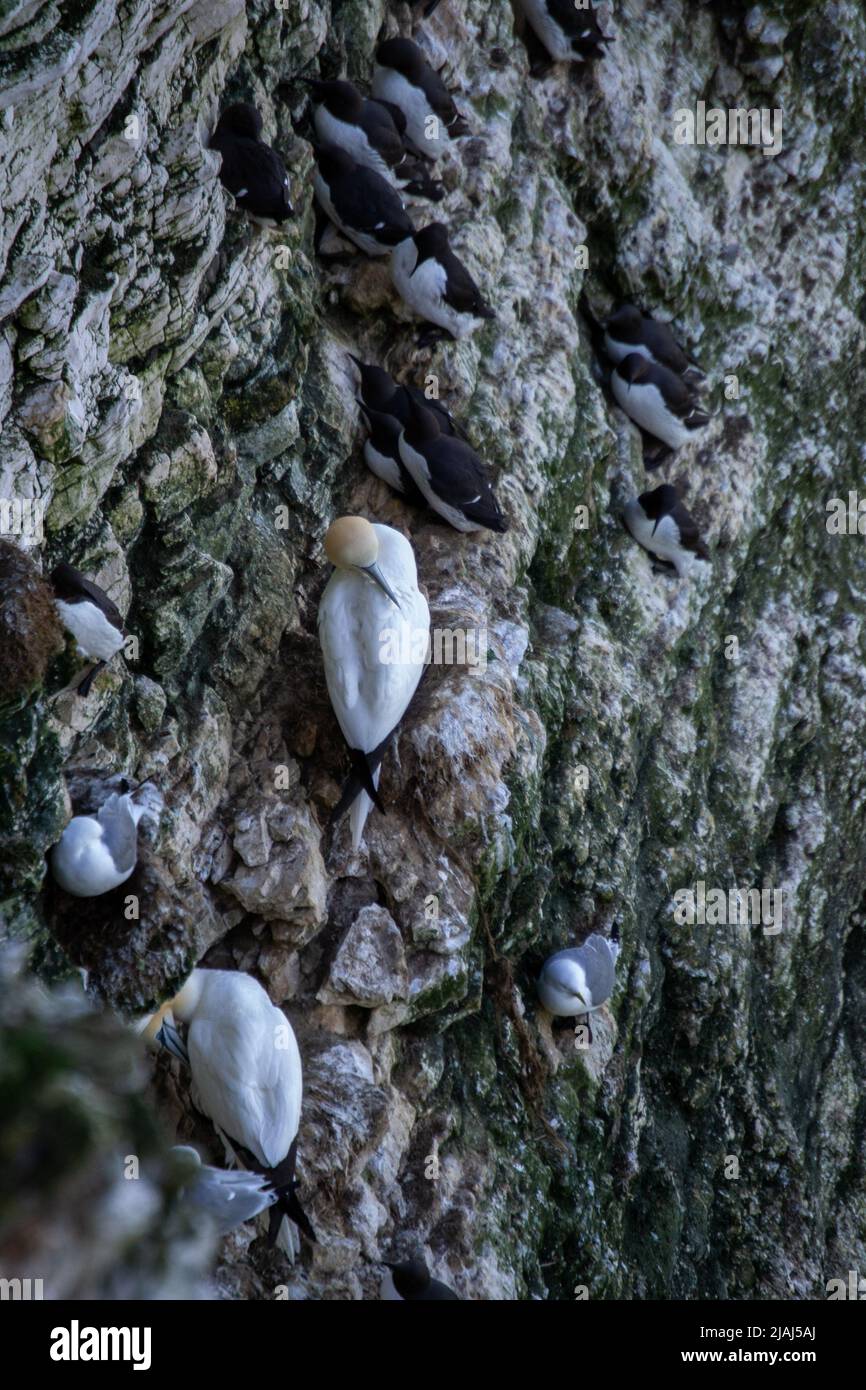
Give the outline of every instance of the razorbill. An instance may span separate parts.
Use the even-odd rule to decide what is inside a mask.
[[[690,440],[693,432],[706,426],[710,418],[696,403],[694,389],[673,371],[636,352],[632,352],[615,365],[611,378],[611,388],[618,403],[628,416],[644,430],[673,449],[677,449]]]
[[[394,38],[381,43],[377,50],[372,86],[373,97],[393,103],[401,109],[406,119],[408,140],[417,153],[434,160],[446,151],[450,140],[468,134],[469,128],[457,109],[452,97],[438,73],[430,66],[419,47],[408,38]]]
[[[422,160],[408,151],[404,141],[405,119],[400,111],[387,103],[364,97],[351,82],[305,79],[312,93],[315,129],[320,142],[340,147],[358,164],[373,170],[408,193],[438,201],[444,196],[444,186],[432,179]]]
[[[65,628],[71,633],[84,656],[95,662],[77,687],[78,694],[86,698],[95,677],[124,645],[127,636],[121,614],[104,590],[88,579],[72,565],[64,561],[59,563],[52,571],[50,576],[58,615]]]
[[[219,176],[223,185],[234,197],[237,204],[260,226],[273,227],[286,221],[294,213],[288,196],[289,182],[285,166],[277,153],[261,139],[262,117],[253,104],[241,102],[231,105],[222,112],[210,141],[210,147],[221,153],[222,161]]]
[[[468,336],[478,327],[481,320],[495,318],[495,313],[485,302],[478,287],[463,264],[450,248],[447,228],[443,223],[435,222],[401,240],[393,249],[391,260],[391,273],[395,286],[403,299],[419,316],[456,340]],[[427,333],[424,337],[429,341],[433,335]]]
[[[532,29],[554,61],[582,63],[596,60],[604,56],[604,45],[613,42],[612,38],[604,36],[592,8],[577,8],[573,0],[519,0],[520,7]]]
[[[76,897],[95,897],[114,889],[126,881],[134,871],[137,860],[137,826],[147,807],[134,803],[132,793],[111,793],[95,815],[75,815],[66,826],[59,841],[50,849],[49,860],[52,876],[63,890]]]
[[[564,949],[550,956],[543,965],[537,983],[538,995],[545,1009],[554,1016],[568,1018],[587,1017],[599,1008],[611,997],[615,983],[615,967],[620,948],[618,943],[594,932],[579,947]]]
[[[469,532],[484,528],[501,534],[508,529],[481,459],[466,441],[442,433],[436,414],[410,398],[408,422],[400,436],[399,445],[401,458],[430,507],[458,531]]]
[[[432,1278],[425,1261],[419,1257],[414,1259],[391,1263],[383,1261],[389,1272],[382,1280],[380,1290],[380,1298],[384,1301],[419,1301],[460,1300],[458,1295],[442,1281]]]
[[[444,405],[437,398],[428,398],[421,389],[413,385],[403,385],[394,380],[386,370],[374,364],[366,364],[352,354],[348,354],[360,374],[360,400],[369,410],[392,416],[404,426],[408,421],[410,400],[414,400],[435,413],[442,433],[465,438],[464,430],[457,425]]]
[[[382,759],[418,685],[426,663],[429,622],[428,604],[418,588],[416,563],[411,544],[395,529],[355,516],[339,518],[331,525],[325,539],[326,556],[335,567],[319,604],[318,627],[329,697],[352,758],[352,770],[330,821],[334,823],[349,809],[353,850],[358,850],[371,804],[385,810],[377,789]]]
[[[651,491],[645,492],[627,504],[623,513],[623,518],[634,539],[647,550],[675,567],[678,577],[688,577],[696,558],[710,562],[710,555],[700,534],[698,525],[680,500],[677,488],[670,484],[664,484]]]
[[[364,444],[364,458],[370,470],[410,503],[420,507],[426,507],[426,500],[403,461],[400,453],[399,442],[403,427],[393,415],[372,410],[361,401],[359,405],[367,423],[369,432]]]
[[[633,305],[625,304],[606,320],[604,332],[604,345],[607,356],[616,364],[634,352],[642,355],[688,380],[701,380],[705,374],[696,362],[688,357],[676,341],[668,324],[653,318]]]
[[[358,163],[340,147],[329,144],[315,146],[317,165],[313,181],[316,198],[324,212],[337,229],[369,256],[389,255],[395,245],[414,235],[414,226],[397,192],[387,179],[373,170]]]

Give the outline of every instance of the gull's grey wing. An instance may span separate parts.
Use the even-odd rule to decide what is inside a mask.
[[[204,1211],[215,1223],[220,1234],[224,1235],[239,1225],[253,1218],[278,1200],[278,1193],[267,1188],[267,1177],[243,1170],[230,1171],[203,1165],[200,1171],[183,1193],[183,1201],[200,1211]]]
[[[102,829],[104,839],[119,872],[130,870],[135,866],[137,851],[137,823],[132,813],[128,795],[123,796],[113,793],[105,802],[98,812],[98,819]]]
[[[615,982],[615,957],[606,938],[594,932],[579,949],[581,962],[583,966],[594,1006],[598,1006],[609,998],[613,991]]]

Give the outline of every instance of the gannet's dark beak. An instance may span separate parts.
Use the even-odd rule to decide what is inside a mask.
[[[370,576],[374,581],[386,594],[399,610],[400,606],[399,601],[383,575],[378,563],[375,563],[365,567],[361,566],[357,567],[364,573]]]
[[[174,1027],[165,1020],[156,1035],[156,1040],[172,1054],[184,1063],[189,1064],[189,1055],[185,1045]]]

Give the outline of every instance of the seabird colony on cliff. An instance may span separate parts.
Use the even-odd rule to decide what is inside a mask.
[[[436,394],[394,376],[357,350],[348,354],[365,428],[364,461],[407,507],[397,529],[358,515],[333,520],[324,538],[324,553],[334,568],[319,602],[318,627],[328,693],[347,748],[348,773],[330,822],[348,812],[352,852],[360,853],[369,812],[386,810],[379,788],[381,767],[426,668],[430,617],[409,538],[419,508],[446,524],[442,534],[452,546],[476,544],[479,532],[505,533],[509,523],[495,493],[489,467]],[[310,92],[309,124],[320,253],[328,223],[352,254],[389,259],[394,288],[424,328],[418,345],[464,340],[497,318],[494,310],[451,244],[449,224],[408,208],[404,198],[441,202],[447,185],[433,174],[440,159],[459,171],[454,152],[471,128],[442,75],[427,60],[423,35],[386,37],[374,51],[369,93],[352,80],[300,77]],[[270,1238],[294,1255],[298,1232],[317,1239],[297,1197],[296,1165],[303,1085],[299,1045],[284,1013],[246,972],[196,968],[181,989],[140,1025],[146,1036],[189,1067],[195,1104],[222,1140],[232,1171],[204,1165],[195,1150],[176,1150],[186,1174],[180,1197],[222,1231],[267,1212]],[[710,422],[696,394],[705,373],[676,340],[668,324],[625,302],[601,323],[582,301],[594,344],[609,365],[607,388],[650,445],[648,468],[687,443]],[[61,890],[78,897],[98,896],[126,882],[134,872],[140,804],[127,792],[109,796],[96,814],[74,816],[50,854],[52,873]],[[286,165],[263,135],[263,119],[254,105],[242,99],[223,108],[209,143],[221,158],[219,177],[238,208],[260,227],[278,228],[293,216]],[[619,944],[594,931],[580,944],[551,954],[536,981],[540,1003],[554,1017],[588,1017],[612,997]],[[104,590],[65,561],[51,575],[58,614],[91,667],[77,689],[86,699],[94,679],[127,641],[122,616]],[[585,69],[601,59],[614,36],[604,34],[592,9],[578,9],[568,0],[519,0],[536,76],[558,63]],[[676,486],[666,483],[628,502],[623,518],[635,541],[682,578],[709,555]],[[422,1253],[387,1265],[381,1297],[406,1301],[449,1300],[459,1296],[431,1274]],[[406,658],[389,664],[381,660],[381,633],[389,628]],[[429,16],[439,0],[413,0]]]

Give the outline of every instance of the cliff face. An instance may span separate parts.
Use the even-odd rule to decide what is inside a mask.
[[[308,146],[292,130],[304,96],[283,86],[302,72],[367,79],[379,31],[411,33],[413,10],[358,0],[21,2],[0,14],[0,496],[43,499],[46,534],[16,537],[46,570],[65,557],[110,591],[137,643],[81,701],[69,693],[74,656],[54,658],[43,686],[2,706],[2,910],[9,934],[33,940],[35,965],[46,976],[84,965],[94,999],[129,1016],[165,996],[195,962],[253,971],[293,1021],[306,1069],[300,1176],[321,1245],[291,1273],[249,1226],[225,1245],[217,1279],[229,1297],[374,1297],[380,1256],[426,1244],[438,1272],[468,1298],[669,1297],[822,1297],[826,1280],[866,1266],[864,848],[866,693],[863,536],[828,533],[825,502],[864,485],[864,16],[854,1],[602,6],[612,45],[595,69],[529,78],[527,52],[505,0],[442,0],[422,39],[473,127],[441,163],[446,201],[414,207],[419,224],[441,216],[498,315],[470,340],[422,351],[382,262],[321,263],[313,256]],[[387,816],[371,815],[361,854],[323,831],[346,765],[324,684],[315,626],[328,520],[354,510],[410,532],[435,626],[481,629],[484,667],[431,666],[382,773]],[[655,572],[617,520],[623,502],[648,486],[636,432],[600,389],[580,291],[601,311],[623,297],[670,318],[708,371],[712,426],[654,478],[683,479],[714,554],[689,585]],[[364,467],[347,349],[420,382],[430,375],[495,472],[510,532],[463,537],[402,506]],[[144,829],[139,870],[117,894],[73,905],[44,880],[45,852],[103,777],[153,777],[165,800],[159,828]],[[251,99],[290,169],[297,218],[269,236],[232,210],[205,139],[222,104]],[[539,1013],[533,981],[544,955],[595,930],[621,932],[617,990],[583,1051]],[[783,151],[676,144],[676,111],[696,104],[781,110]],[[695,885],[782,890],[782,928],[678,923],[674,895]],[[204,1149],[213,1132],[189,1110],[183,1075],[158,1062],[150,1101]]]

